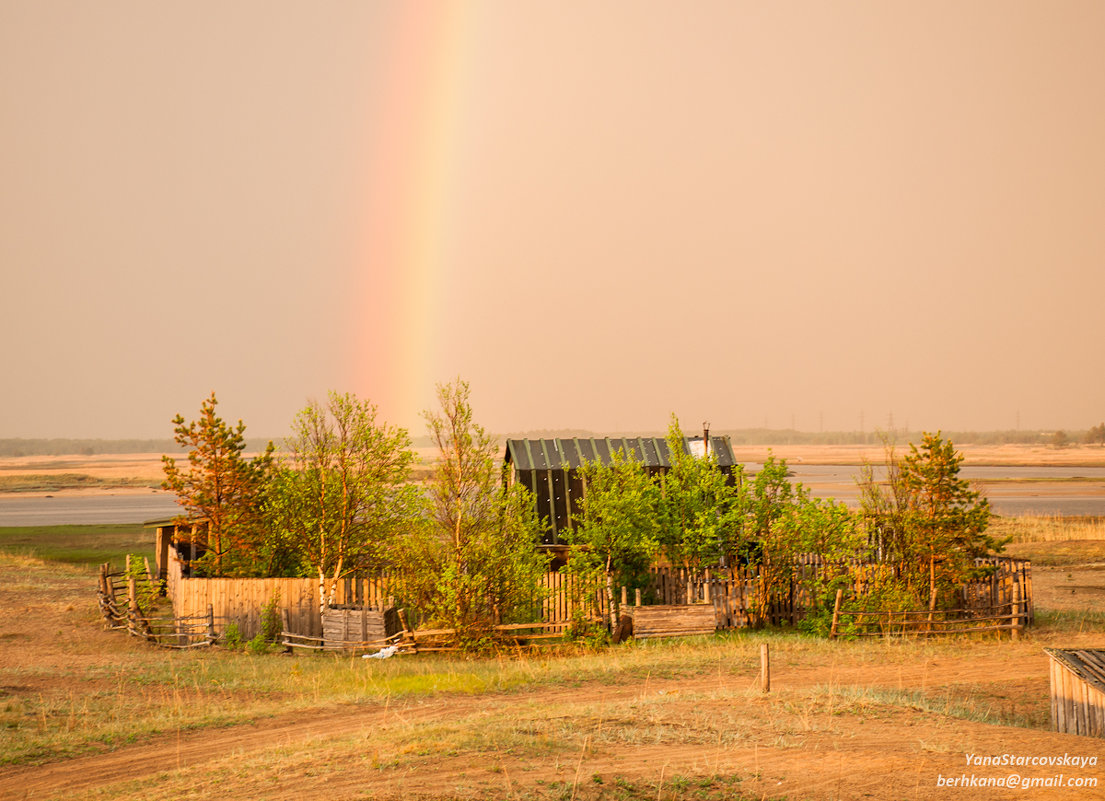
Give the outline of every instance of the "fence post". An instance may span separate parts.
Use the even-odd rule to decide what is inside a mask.
[[[213,605],[209,603],[207,610],[207,635],[210,642],[215,642],[216,638],[214,623]]]
[[[1022,626],[1021,609],[1021,584],[1015,580],[1012,587],[1012,595],[1013,599],[1012,606],[1013,620],[1012,618],[1011,640],[1019,640]]]
[[[641,607],[641,588],[636,588],[635,593],[635,607]]]
[[[769,647],[767,643],[761,643],[761,691],[765,693],[770,692],[770,672]]]
[[[621,590],[621,594],[620,607],[623,608],[628,605],[627,600],[627,589],[625,585],[622,585]]]
[[[837,630],[843,591],[842,589],[838,589],[836,593],[831,628],[829,637],[831,639],[835,638]]]

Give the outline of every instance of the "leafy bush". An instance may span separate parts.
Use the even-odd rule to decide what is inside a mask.
[[[582,610],[577,609],[573,611],[571,623],[565,633],[569,639],[579,645],[590,648],[600,648],[610,644],[610,635],[603,623],[588,618]]]
[[[271,648],[271,644],[264,637],[263,633],[258,633],[255,637],[248,641],[245,646],[247,651],[252,654],[265,654],[270,652]]]
[[[280,607],[280,596],[277,592],[263,608],[261,615],[261,630],[258,636],[265,642],[270,642],[274,643],[280,640],[283,629],[282,617]]]

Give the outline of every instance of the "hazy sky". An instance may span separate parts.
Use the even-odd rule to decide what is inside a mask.
[[[423,433],[418,411],[432,405],[435,383],[459,375],[470,381],[478,419],[496,433],[571,426],[603,432],[663,429],[672,410],[692,429],[707,418],[715,428],[761,426],[835,430],[908,425],[915,429],[1087,427],[1105,416],[1105,2],[537,2],[69,2],[0,0],[0,437],[169,437],[174,413],[192,417],[212,389],[226,418],[243,418],[253,436],[280,436],[307,399],[346,389],[377,401],[385,418]]]

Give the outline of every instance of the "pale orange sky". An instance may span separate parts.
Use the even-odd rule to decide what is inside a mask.
[[[471,382],[477,418],[496,433],[571,426],[602,432],[663,429],[672,410],[689,426],[857,429],[897,424],[915,429],[1084,428],[1105,420],[1105,314],[1105,4],[1097,2],[636,2],[292,3],[0,2],[0,338],[0,437],[168,437],[174,413],[192,416],[213,388],[226,418],[244,418],[252,435],[280,436],[304,401],[333,389],[355,391],[378,402],[385,417],[422,434],[417,411],[431,404],[434,383],[460,374]]]

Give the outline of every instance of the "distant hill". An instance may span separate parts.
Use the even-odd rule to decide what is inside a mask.
[[[81,455],[148,453],[161,453],[172,454],[185,452],[171,439],[87,439],[65,438],[35,439],[27,438],[0,438],[0,457]],[[267,445],[269,440],[263,439],[247,438],[246,453],[262,451]]]
[[[48,439],[8,438],[0,440],[0,457],[156,453],[183,453],[172,439],[92,439],[58,438]],[[781,445],[848,445],[879,444],[883,432],[814,432],[768,429],[711,429],[711,435],[728,435],[734,445],[762,446]],[[1053,436],[1051,431],[1006,430],[983,432],[961,431],[943,431],[943,435],[957,445],[1048,444]],[[583,429],[537,429],[493,435],[501,443],[508,439],[663,437],[667,431],[596,432]],[[921,441],[921,432],[894,431],[892,439],[899,444]],[[247,438],[246,453],[255,453],[263,450],[270,440],[266,438]],[[414,448],[426,448],[435,445],[431,437],[424,435],[412,438]],[[1066,432],[1071,442],[1082,442],[1086,432],[1073,430]],[[283,445],[282,438],[272,440],[278,449]],[[684,433],[693,436],[702,432],[688,429]]]

